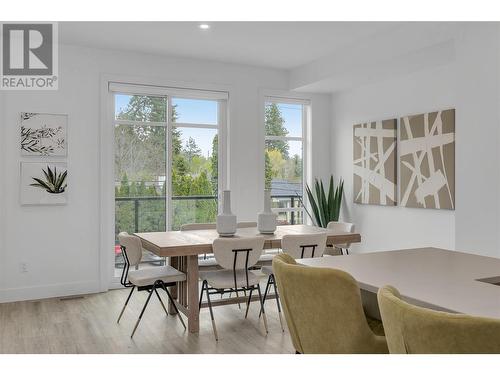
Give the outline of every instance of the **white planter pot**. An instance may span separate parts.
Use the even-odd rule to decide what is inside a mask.
[[[264,211],[258,215],[258,229],[260,233],[265,234],[272,234],[275,232],[277,225],[277,215],[271,211],[271,190],[264,190]]]
[[[237,227],[237,222],[236,215],[232,214],[231,210],[230,191],[226,190],[222,192],[222,200],[223,204],[222,209],[222,213],[217,216],[216,229],[220,236],[232,236],[236,233]]]

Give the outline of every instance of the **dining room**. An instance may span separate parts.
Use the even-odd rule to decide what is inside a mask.
[[[346,354],[383,354],[375,357],[399,358],[393,354],[500,354],[500,152],[500,23],[426,20],[300,20],[180,20],[71,20],[19,22],[13,19],[1,21],[0,134],[0,304],[0,354],[279,354],[305,365],[313,353],[340,359]]]

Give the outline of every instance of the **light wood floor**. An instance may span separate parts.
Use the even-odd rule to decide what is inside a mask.
[[[130,340],[130,334],[147,296],[146,291],[134,294],[119,325],[115,322],[129,290],[115,290],[104,293],[96,294],[74,299],[54,299],[0,304],[0,353],[295,353],[288,332],[282,333],[279,322],[275,300],[266,301],[266,309],[269,325],[269,333],[266,337],[262,320],[258,319],[258,302],[252,302],[248,318],[244,320],[244,305],[240,311],[237,305],[215,307],[214,311],[220,342],[215,341],[212,331],[210,317],[208,309],[202,309],[200,316],[200,333],[196,335],[187,332],[175,316],[166,316],[157,298],[152,298],[134,338]]]

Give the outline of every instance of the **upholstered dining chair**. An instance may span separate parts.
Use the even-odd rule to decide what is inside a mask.
[[[209,229],[216,229],[216,223],[189,223],[181,226],[180,229],[182,231],[202,230]],[[198,264],[200,268],[219,268],[214,256],[207,254],[202,254],[198,260]],[[237,222],[237,228],[242,228],[257,227],[257,222],[244,221],[246,222]]]
[[[318,234],[284,235],[281,242],[282,248],[282,252],[288,254],[295,259],[320,257],[323,255],[326,245],[327,237],[327,233],[322,233]],[[265,303],[268,294],[271,290],[271,287],[273,287],[278,310],[278,314],[282,331],[284,332],[284,329],[278,291],[277,291],[275,279],[272,266],[263,266],[261,270],[268,278],[264,293],[263,302]]]
[[[344,353],[389,353],[385,337],[375,334],[370,327],[369,322],[363,311],[359,287],[353,277],[344,271],[334,269],[310,267],[299,265],[291,255],[281,254],[274,257],[273,266],[281,301],[293,344],[297,353],[309,354]]]
[[[174,286],[178,282],[186,280],[186,275],[172,267],[167,265],[166,266],[154,267],[136,270],[130,270],[130,268],[139,265],[142,257],[142,249],[141,240],[137,237],[122,231],[118,237],[125,263],[122,273],[120,283],[127,288],[131,287],[130,292],[120,313],[117,322],[118,324],[132,295],[135,290],[142,291],[146,290],[149,294],[133,329],[131,336],[133,338],[153,293],[155,293],[165,312],[168,316],[167,310],[157,290],[162,288],[166,293],[184,328],[186,327],[181,315],[178,311],[175,300],[172,297],[168,290],[167,286]]]
[[[203,294],[205,293],[210,312],[213,330],[216,341],[218,341],[218,335],[210,295],[217,294],[228,292],[235,292],[237,298],[239,292],[248,293],[247,306],[245,317],[247,317],[253,291],[257,290],[259,297],[262,315],[266,332],[268,332],[267,320],[266,318],[258,275],[252,272],[249,268],[256,264],[262,252],[265,240],[264,237],[250,237],[218,238],[213,241],[213,249],[214,255],[219,265],[223,268],[222,270],[206,271],[200,272],[200,278],[202,282],[199,304],[201,308]]]
[[[202,230],[211,229],[216,229],[216,223],[189,223],[181,226],[180,229],[182,231]],[[214,257],[207,254],[203,254],[198,257],[198,264],[199,268],[207,268],[205,267],[215,268],[217,267],[217,263]]]
[[[327,229],[333,230],[336,231],[341,231],[350,233],[354,233],[355,229],[355,225],[353,223],[333,221],[327,224]],[[337,244],[333,245],[333,248],[341,252],[340,253],[340,254],[344,254],[344,250],[347,255],[349,254],[349,250],[351,245],[350,243],[346,243],[342,244]],[[327,249],[326,253],[328,254],[329,252]]]
[[[500,353],[500,319],[494,319],[432,310],[416,306],[403,301],[398,290],[390,285],[379,289],[377,297],[382,318],[386,333],[389,350],[391,354],[473,354]]]

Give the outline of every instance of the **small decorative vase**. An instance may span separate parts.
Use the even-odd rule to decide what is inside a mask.
[[[272,234],[275,232],[277,225],[277,214],[273,213],[271,209],[271,191],[267,189],[264,192],[264,211],[258,215],[258,229],[260,233],[265,234]]]
[[[237,228],[237,224],[236,215],[232,214],[231,209],[230,191],[225,189],[222,193],[222,198],[223,204],[222,209],[222,213],[217,216],[216,229],[220,236],[233,236],[236,232]]]

